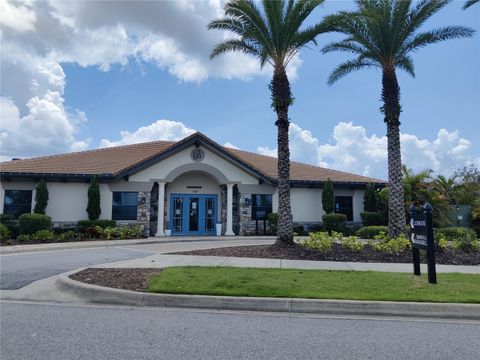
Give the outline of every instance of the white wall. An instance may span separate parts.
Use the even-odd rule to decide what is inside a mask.
[[[310,222],[317,223],[322,221],[322,216],[324,213],[322,206],[322,190],[317,188],[291,188],[291,204],[293,220],[295,222]]]
[[[170,156],[155,164],[137,173],[130,176],[130,181],[142,181],[147,182],[154,180],[161,180],[166,178],[170,172],[182,165],[195,163],[191,158],[191,152],[194,146],[191,146]],[[248,174],[237,166],[203,146],[201,148],[204,152],[205,156],[201,163],[212,166],[225,175],[230,182],[239,182],[245,184],[258,184],[258,178]]]

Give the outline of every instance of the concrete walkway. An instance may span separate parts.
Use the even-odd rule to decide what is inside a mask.
[[[344,262],[316,261],[269,259],[229,257],[205,256],[182,255],[156,254],[147,257],[94,266],[95,267],[122,268],[159,268],[179,266],[214,266],[237,267],[272,268],[299,269],[349,270],[352,271],[370,271],[393,272],[413,272],[413,265],[409,263],[376,263]],[[442,273],[461,273],[480,274],[480,266],[446,265],[437,265],[437,272]],[[423,274],[427,272],[426,264],[421,264],[421,270]]]

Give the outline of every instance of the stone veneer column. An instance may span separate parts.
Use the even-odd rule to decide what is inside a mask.
[[[165,236],[164,229],[165,202],[164,200],[165,196],[165,183],[163,182],[158,182],[158,204],[157,225],[157,231],[155,236],[159,237],[164,236]]]
[[[227,184],[227,221],[225,235],[230,236],[235,235],[233,231],[232,224],[233,226],[233,188],[234,184]]]
[[[143,236],[149,237],[149,229],[150,225],[149,221],[150,217],[150,205],[151,195],[150,191],[139,191],[137,197],[137,223],[141,225],[142,229]]]

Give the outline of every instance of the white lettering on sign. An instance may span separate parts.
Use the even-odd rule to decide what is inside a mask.
[[[412,218],[410,222],[411,228],[414,228],[416,226],[426,226],[426,221],[424,220],[415,220]]]
[[[421,245],[427,246],[427,238],[426,236],[412,233],[411,235],[411,239],[412,243],[418,244]]]

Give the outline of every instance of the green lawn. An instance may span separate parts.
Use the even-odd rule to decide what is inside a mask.
[[[221,267],[174,267],[165,269],[161,273],[150,280],[148,292],[183,294],[193,294],[235,296],[276,297],[366,300],[397,301],[442,302],[471,303],[480,303],[480,275],[452,273],[448,274],[437,274],[438,284],[434,285],[428,284],[426,274],[419,277],[406,273],[368,272],[313,270],[268,269]]]

